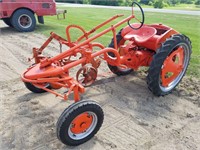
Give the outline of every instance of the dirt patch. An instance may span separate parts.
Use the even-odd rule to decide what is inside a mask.
[[[7,149],[19,150],[24,149],[38,149],[42,150],[49,149],[81,149],[85,150],[92,149],[96,150],[123,149],[139,149],[144,150],[149,149],[153,150],[168,149],[176,149],[181,150],[185,149],[196,150],[200,149],[200,80],[189,77],[185,77],[179,86],[170,94],[164,97],[155,97],[148,89],[146,83],[146,75],[145,71],[141,70],[128,76],[118,77],[110,73],[105,62],[102,63],[99,72],[109,72],[104,76],[99,76],[95,84],[90,87],[86,88],[86,93],[82,95],[82,99],[89,99],[96,100],[103,108],[105,115],[105,119],[102,127],[95,137],[86,143],[76,147],[69,147],[62,144],[56,137],[56,123],[59,116],[66,107],[74,101],[70,101],[65,102],[48,93],[42,94],[34,94],[27,90],[20,79],[20,75],[29,65],[27,58],[32,56],[32,47],[39,47],[47,39],[43,35],[35,33],[18,33],[15,30],[5,26],[1,22],[0,27],[0,89],[0,112],[1,116],[0,123],[0,149],[6,150]],[[53,55],[59,51],[59,47],[58,43],[53,42],[44,54]]]

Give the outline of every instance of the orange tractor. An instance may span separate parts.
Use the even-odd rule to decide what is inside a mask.
[[[160,24],[144,24],[144,14],[143,10],[139,4],[133,1],[132,8],[132,14],[119,22],[93,36],[90,35],[100,28],[123,15],[116,15],[97,26],[92,29],[91,31],[87,32],[81,27],[76,25],[69,25],[66,29],[67,40],[59,36],[52,32],[47,41],[39,48],[33,48],[33,58],[35,62],[22,74],[22,80],[27,88],[31,91],[36,93],[49,92],[66,100],[71,92],[73,92],[75,103],[66,108],[59,118],[57,124],[57,136],[64,144],[71,145],[78,145],[84,143],[95,135],[102,125],[104,116],[102,109],[96,102],[89,100],[80,100],[79,93],[84,93],[85,89],[84,86],[89,86],[94,82],[97,76],[97,70],[100,65],[100,58],[106,61],[111,71],[117,75],[126,75],[137,69],[141,66],[149,66],[147,80],[148,87],[155,96],[163,96],[169,93],[178,85],[185,73],[189,63],[191,52],[191,43],[188,37],[167,26]],[[54,57],[46,57],[42,55],[44,49],[53,39],[57,40],[61,45],[65,45],[70,48]],[[93,41],[109,32],[113,32],[113,38],[108,47]],[[73,27],[83,32],[83,35],[78,38],[75,42],[72,41],[69,32]],[[76,66],[81,66],[74,78],[69,75],[70,69]],[[136,5],[141,12],[141,21],[134,15],[133,8]],[[53,89],[59,89],[64,87],[68,89],[67,93],[61,94]],[[128,26],[121,29],[119,33],[116,33],[116,28],[125,23],[128,22]],[[132,24],[131,21],[135,18],[139,23]],[[101,49],[97,51],[94,51],[95,48]]]

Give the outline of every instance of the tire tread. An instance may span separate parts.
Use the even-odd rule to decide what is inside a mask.
[[[99,104],[98,105],[95,101],[87,100],[83,100],[85,101],[80,101],[76,103],[74,103],[64,110],[62,114],[60,116],[57,123],[57,136],[59,140],[65,144],[70,146],[74,146],[79,145],[87,141],[93,137],[98,131],[102,125],[104,117],[104,113]],[[98,118],[98,122],[94,130],[92,133],[83,139],[75,141],[75,140],[69,138],[69,137],[67,138],[63,136],[63,132],[60,132],[65,130],[66,126],[64,126],[66,123],[66,121],[71,121],[73,119],[73,115],[75,114],[79,114],[79,112],[88,107],[90,107],[90,109],[97,111],[102,115],[97,116],[101,118]]]
[[[161,46],[161,47],[157,49],[157,53],[153,56],[153,59],[150,65],[148,72],[147,80],[148,88],[152,91],[154,95],[159,96],[163,96],[169,94],[178,84],[171,90],[167,92],[162,91],[160,87],[158,81],[159,83],[159,77],[162,65],[167,56],[172,52],[173,47],[177,45],[178,43],[183,42],[187,44],[189,48],[189,58],[191,54],[191,48],[192,50],[191,43],[191,42],[189,38],[184,35],[180,34],[175,34],[177,35],[174,35],[170,38],[165,41]],[[185,71],[182,77],[185,75],[186,71]],[[178,81],[181,82],[181,81],[182,80]],[[186,67],[188,67],[187,65]],[[190,58],[189,59],[190,61]],[[187,71],[187,68],[186,69]]]

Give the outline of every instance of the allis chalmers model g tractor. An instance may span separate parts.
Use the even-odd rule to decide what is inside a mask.
[[[97,70],[100,64],[100,58],[106,61],[111,71],[117,75],[126,75],[137,69],[141,66],[149,66],[147,81],[148,86],[154,95],[159,96],[163,96],[169,93],[178,85],[185,73],[189,63],[191,52],[191,43],[188,37],[165,25],[159,24],[144,24],[144,13],[139,3],[133,2],[132,7],[132,14],[128,17],[115,24],[101,32],[93,36],[90,35],[95,32],[95,31],[115,19],[124,15],[116,15],[97,26],[87,33],[82,27],[75,25],[69,25],[66,29],[67,40],[59,36],[52,32],[47,41],[39,48],[33,48],[33,58],[35,62],[22,74],[22,79],[26,87],[31,91],[36,93],[49,92],[66,100],[71,92],[73,92],[75,102],[65,109],[59,118],[57,125],[57,136],[64,144],[71,145],[78,145],[84,143],[95,135],[102,125],[104,116],[102,109],[96,102],[89,100],[80,100],[79,93],[83,93],[85,90],[84,86],[88,86],[94,82],[97,76]],[[42,55],[44,49],[53,39],[57,40],[61,44],[66,45],[70,48],[54,57],[46,57]],[[106,47],[100,43],[92,42],[110,31],[112,31],[113,35],[110,45]],[[72,42],[69,32],[73,27],[83,32],[83,35],[79,37],[76,41]],[[142,20],[140,21],[136,17],[133,12],[133,6],[138,5],[142,15]],[[76,78],[71,77],[69,74],[70,69],[76,66],[81,66],[76,75]],[[62,95],[53,90],[63,88],[61,87],[68,88],[68,92]],[[120,32],[116,34],[116,28],[125,23],[128,22],[128,26],[124,27]],[[134,18],[140,22],[139,23],[135,24],[130,23]],[[96,47],[101,50],[93,51]]]

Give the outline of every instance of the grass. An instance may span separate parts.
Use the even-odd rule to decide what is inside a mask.
[[[166,9],[170,9],[183,10],[200,10],[200,6],[199,5],[191,4],[178,4],[178,5],[166,7]]]
[[[82,27],[88,31],[100,23],[104,21],[114,15],[119,14],[125,14],[125,17],[126,16],[130,15],[130,11],[122,10],[107,9],[93,8],[63,8],[62,6],[62,9],[67,9],[68,13],[66,19],[58,20],[57,20],[56,16],[51,16],[45,17],[45,25],[38,25],[37,28],[36,32],[39,32],[48,36],[51,31],[52,31],[62,36],[62,37],[66,37],[65,33],[65,29],[67,25],[74,24],[82,26]],[[181,33],[186,35],[190,38],[192,42],[193,52],[191,58],[190,65],[188,69],[188,74],[194,76],[199,77],[200,75],[200,27],[200,16],[184,15],[173,14],[163,13],[158,13],[146,12],[145,15],[145,23],[149,24],[158,23],[162,23],[173,28]],[[111,32],[98,39],[97,41],[103,43],[104,45],[108,45],[109,44],[112,37],[112,36]],[[76,40],[78,35],[79,35],[77,31],[71,31],[72,39]],[[114,21],[113,22],[115,23],[122,19],[123,18],[121,18]],[[127,25],[128,24],[124,24],[123,26],[118,28],[118,30],[123,27]],[[140,12],[136,12],[136,16],[138,13]],[[105,27],[110,27],[110,25],[109,25]]]

